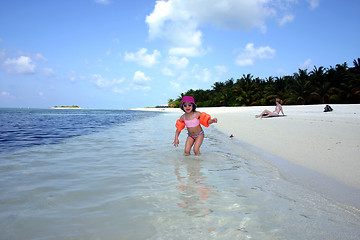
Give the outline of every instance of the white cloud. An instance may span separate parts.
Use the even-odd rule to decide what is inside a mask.
[[[38,60],[47,61],[47,59],[40,53],[38,53],[34,55],[34,59]]]
[[[110,1],[108,0],[93,0],[97,3],[106,5],[110,4]]]
[[[55,73],[53,69],[49,68],[43,68],[43,72],[46,73],[44,74],[50,77],[55,75]]]
[[[1,96],[6,96],[4,97],[9,96],[10,96],[10,93],[8,92],[2,91],[1,94]]]
[[[116,86],[112,88],[112,90],[115,94],[116,93],[122,94],[130,90],[130,88],[129,87],[121,88],[120,88]]]
[[[38,92],[39,97],[42,99],[46,99],[45,93],[43,92]]]
[[[151,78],[147,76],[142,72],[140,71],[136,71],[131,82],[126,84],[125,79],[125,78],[114,79],[109,79],[99,74],[94,74],[87,78],[93,83],[97,86],[101,88],[107,89],[113,91],[111,92],[122,94],[132,90],[148,90],[152,88],[148,85],[151,80]]]
[[[25,56],[21,56],[18,58],[10,59],[6,59],[3,65],[6,71],[10,73],[21,74],[25,74],[34,73],[35,71],[36,66],[31,59],[31,58]]]
[[[262,30],[265,26],[265,19],[273,14],[273,10],[267,5],[268,1],[266,0],[254,0],[250,1],[246,0],[224,0],[220,1],[216,0],[189,0],[184,2],[184,8],[201,24],[211,24],[221,29],[238,30],[248,30],[254,28],[258,28]]]
[[[121,41],[117,38],[115,38],[111,41],[114,43],[119,44],[120,42]]]
[[[170,48],[168,54],[171,55],[186,56],[191,57],[196,57],[204,55],[206,52],[204,49],[200,48],[201,49],[194,47],[173,47],[175,48]]]
[[[134,53],[127,53],[126,51],[124,58],[125,61],[134,62],[135,62],[142,66],[147,67],[151,67],[159,62],[158,61],[158,60],[161,56],[160,52],[158,50],[154,50],[152,54],[147,54],[147,49],[145,48],[141,48],[138,52]]]
[[[136,71],[133,77],[133,81],[138,84],[143,84],[150,81],[151,79],[151,78],[146,76],[143,72],[139,71]]]
[[[221,66],[219,65],[214,67],[218,74],[221,75],[227,72],[228,72],[228,68],[225,66]]]
[[[146,22],[149,27],[149,35],[150,39],[162,39],[170,43],[170,47],[169,54],[174,55],[180,55],[192,57],[202,55],[206,52],[203,47],[202,33],[199,28],[204,25],[212,25],[221,29],[238,30],[248,30],[256,28],[265,33],[266,30],[265,19],[276,14],[276,10],[270,6],[270,0],[224,0],[220,1],[216,0],[161,0],[156,1],[155,9],[146,18]]]
[[[184,69],[186,69],[189,63],[189,60],[185,57],[179,58],[181,57],[173,56],[169,56],[166,61],[168,65],[162,68],[161,71],[164,76],[168,76],[173,77],[184,71]]]
[[[311,65],[312,59],[308,58],[310,59],[308,59],[303,63],[300,64],[300,68],[303,69],[308,69]]]
[[[172,81],[170,81],[170,84],[171,88],[176,89],[174,90],[179,90],[180,88],[180,83]]]
[[[278,68],[276,71],[277,75],[279,76],[283,76],[290,75],[287,71],[281,68]]]
[[[237,66],[250,66],[254,65],[254,61],[257,59],[267,59],[272,58],[276,55],[275,54],[276,51],[268,46],[263,46],[256,48],[255,48],[253,43],[248,43],[245,48],[242,52],[243,53],[239,54],[235,62]]]
[[[69,79],[72,83],[73,82],[77,79],[77,75],[75,71],[70,71],[69,75]]]
[[[288,14],[286,15],[281,19],[279,23],[281,27],[282,26],[285,25],[287,23],[292,22],[295,18],[296,17],[292,14]]]
[[[120,84],[124,82],[124,78],[116,79],[109,80],[103,77],[99,74],[93,74],[91,77],[93,82],[99,87],[112,87],[112,86]]]
[[[0,52],[0,59],[6,56],[6,50],[4,49],[3,48]]]
[[[197,64],[196,64],[190,69],[186,69],[179,71],[174,74],[173,79],[169,81],[170,87],[172,89],[174,89],[180,92],[183,92],[188,90],[189,89],[197,89],[205,83],[208,83],[217,79],[213,77],[212,71],[207,68],[203,68]]]
[[[147,85],[136,85],[136,84],[132,86],[132,89],[136,90],[140,90],[147,91],[151,89],[151,87]]]
[[[319,6],[320,2],[320,0],[307,0],[307,2],[309,3],[309,7],[312,11],[313,10]]]
[[[186,1],[172,0],[166,1],[157,1],[154,9],[152,13],[146,17],[146,22],[149,27],[149,37],[152,39],[160,38],[170,43],[170,48],[169,55],[198,56],[202,48],[202,33],[197,29],[199,22],[190,14],[192,14],[186,7]]]
[[[8,99],[15,99],[15,97],[11,95],[11,93],[4,91],[2,91],[0,95],[2,97]]]
[[[133,77],[133,84],[132,86],[134,90],[150,90],[151,88],[148,84],[151,80],[151,78],[147,76],[142,72],[140,71],[136,71]]]
[[[171,77],[175,76],[174,72],[170,69],[166,67],[161,70],[163,75],[167,76],[171,76]]]
[[[176,56],[169,56],[168,61],[168,63],[175,66],[175,68],[180,69],[186,68],[189,62],[189,60],[185,57],[180,58]]]
[[[229,71],[228,67],[220,65],[216,65],[218,66],[214,66],[215,72],[214,81],[223,81],[224,79],[223,80],[223,75]]]
[[[194,72],[195,76],[194,74],[195,79],[200,80],[198,81],[209,82],[211,79],[211,72],[206,68],[205,68],[200,71],[198,71]]]

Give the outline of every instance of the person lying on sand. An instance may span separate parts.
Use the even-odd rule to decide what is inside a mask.
[[[276,107],[274,111],[272,112],[266,109],[259,115],[254,116],[257,118],[261,117],[262,118],[271,117],[275,117],[279,116],[280,110],[284,116],[284,113],[281,105],[282,101],[283,100],[277,99],[276,100]]]

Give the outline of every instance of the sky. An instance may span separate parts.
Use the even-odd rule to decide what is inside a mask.
[[[168,103],[169,98],[173,99],[190,89],[211,89],[215,82],[224,82],[232,78],[236,80],[247,74],[263,79],[295,74],[300,69],[312,70],[316,66],[330,67],[347,62],[349,67],[353,67],[353,60],[360,57],[360,1],[356,0],[169,0],[61,0],[56,1],[40,0],[0,0],[0,107],[45,108],[56,106],[76,105],[85,108],[125,109],[139,107],[151,107]]]

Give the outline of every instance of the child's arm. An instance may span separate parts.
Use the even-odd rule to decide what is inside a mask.
[[[176,148],[179,144],[179,140],[178,138],[180,134],[180,133],[177,129],[176,131],[175,134],[175,138],[173,144]]]
[[[215,123],[217,123],[217,118],[215,118],[208,120],[209,125],[210,124]]]
[[[184,116],[180,117],[181,118],[177,120],[176,126],[177,128],[175,134],[175,138],[173,144],[176,148],[177,147],[179,143],[179,139],[178,138],[182,129],[184,128],[184,126],[180,128],[178,128],[177,124],[180,124],[181,126],[181,123],[184,124],[184,119],[183,117]],[[179,121],[181,122],[178,122]]]
[[[208,115],[210,119],[207,121],[208,124],[217,123],[217,118],[215,118],[211,119],[210,115]],[[199,116],[200,118],[201,114],[200,112]]]
[[[200,115],[200,124],[201,124],[206,127],[209,127],[210,124],[215,123],[217,122],[217,118],[211,119],[211,116],[208,114],[204,112],[201,112]]]

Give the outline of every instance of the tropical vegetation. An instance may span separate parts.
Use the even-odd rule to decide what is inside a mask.
[[[198,107],[238,106],[268,105],[273,104],[275,98],[279,98],[283,100],[283,104],[291,105],[322,104],[347,104],[360,103],[360,58],[353,61],[354,67],[348,67],[347,63],[338,64],[334,67],[330,66],[329,68],[319,67],[314,66],[313,70],[309,71],[306,69],[300,69],[292,75],[277,77],[269,77],[265,79],[255,78],[250,74],[244,75],[240,78],[235,80],[232,78],[224,82],[215,82],[210,90],[204,90],[200,89],[196,90],[191,89],[181,94],[175,99],[169,99],[168,102],[169,107],[180,107],[182,96],[189,95],[194,97]]]
[[[80,108],[80,107],[76,105],[71,105],[73,106],[55,106],[51,108]]]

